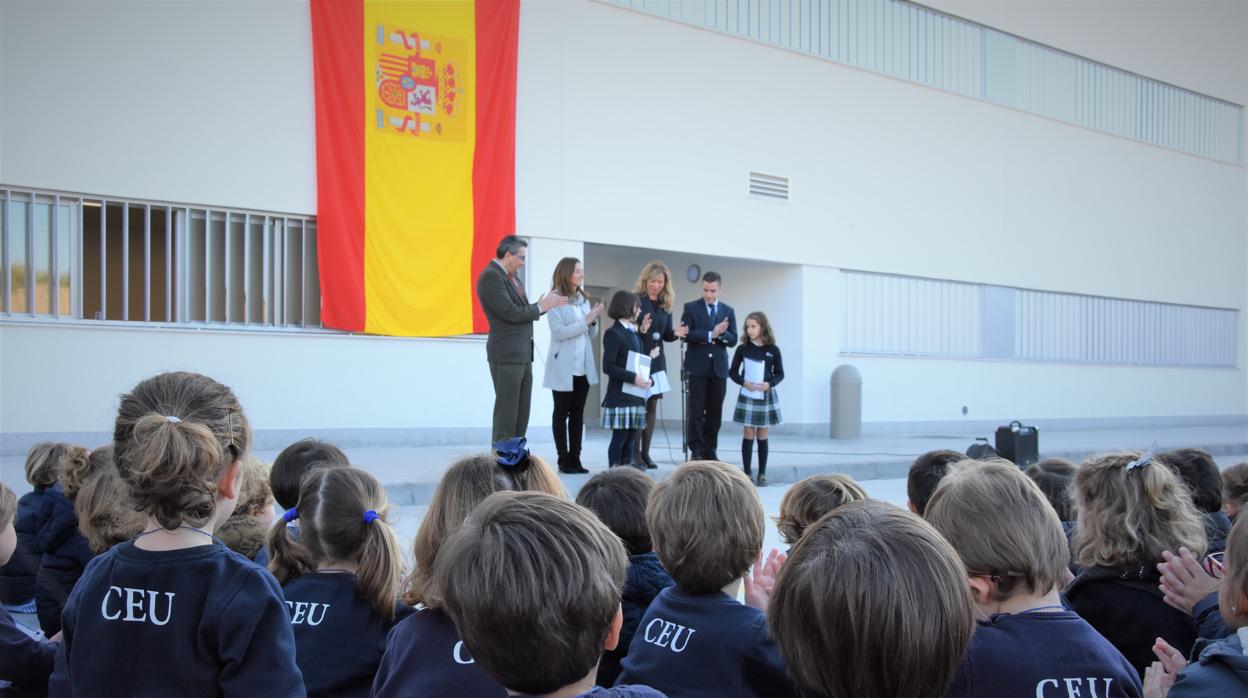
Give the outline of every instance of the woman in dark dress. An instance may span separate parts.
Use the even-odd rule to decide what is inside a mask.
[[[643,268],[633,290],[640,298],[642,327],[649,319],[649,327],[640,335],[645,352],[650,353],[657,347],[659,352],[652,362],[651,375],[666,370],[663,344],[686,337],[688,329],[682,326],[675,327],[671,311],[674,297],[670,269],[660,261],[652,261]],[[658,402],[662,397],[662,393],[651,396],[646,402],[646,425],[637,435],[641,447],[634,449],[633,464],[653,469],[657,467],[649,455],[656,418]]]

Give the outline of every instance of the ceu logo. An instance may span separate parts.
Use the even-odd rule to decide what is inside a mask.
[[[467,650],[462,640],[455,643],[453,650],[453,659],[457,664],[466,665],[475,663],[475,660]]]
[[[655,618],[646,625],[642,638],[648,643],[671,650],[672,652],[679,653],[685,650],[691,637],[697,630],[669,622],[659,618]]]
[[[1058,679],[1054,678],[1041,680],[1036,687],[1035,694],[1036,698],[1109,698],[1113,679],[1109,678],[1070,678]],[[1098,692],[1098,685],[1103,681],[1103,688]]]
[[[128,622],[145,622],[160,626],[166,625],[170,620],[175,592],[160,592],[149,590],[110,586],[101,604],[101,612],[104,620]],[[163,605],[163,618],[161,611]]]
[[[330,605],[326,604],[302,602],[293,602],[288,600],[286,602],[292,614],[292,625],[296,625],[305,624],[309,626],[317,626],[321,624]]]

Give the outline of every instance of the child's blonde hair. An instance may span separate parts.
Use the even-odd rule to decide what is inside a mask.
[[[74,501],[74,506],[80,532],[87,540],[92,550],[98,554],[107,550],[118,543],[128,540],[141,532],[146,522],[146,517],[135,510],[128,495],[128,491],[115,466],[112,446],[105,446],[92,451],[89,458],[91,474],[81,486]]]
[[[15,493],[2,482],[0,482],[0,530],[13,523],[16,514],[17,504],[17,499]]]
[[[776,640],[787,669],[805,696],[840,698],[920,696],[944,696],[968,645],[974,628],[974,612],[964,571],[951,545],[919,517],[891,505],[871,499],[848,503],[811,525],[779,572],[767,613],[771,634]]]
[[[374,476],[356,468],[323,468],[313,470],[306,475],[301,485],[297,510],[300,523],[298,542],[292,537],[283,520],[273,525],[269,540],[271,556],[270,568],[279,582],[283,584],[326,563],[337,562],[356,562],[356,589],[380,616],[387,619],[393,619],[402,571],[402,557],[395,537],[386,519],[388,508],[385,492]]]
[[[51,442],[41,442],[34,445],[29,449],[25,463],[25,477],[28,483],[35,487],[45,487],[53,485],[57,482],[65,461],[80,455],[84,458],[86,449],[72,444]]]
[[[961,559],[969,576],[993,576],[995,583],[992,593],[994,600],[1001,601],[1011,597],[1020,581],[1030,594],[1046,594],[1060,586],[1064,580],[1069,556],[1067,543],[1059,518],[1036,484],[1012,463],[999,459],[987,461],[968,461],[952,468],[942,480],[928,503],[925,515],[927,521],[948,540]]]
[[[91,477],[91,452],[80,446],[72,446],[67,443],[57,443],[50,453],[56,464],[56,478],[61,484],[61,491],[65,493],[65,498],[72,502],[81,488],[87,477]]]
[[[682,589],[695,594],[717,591],[743,576],[759,556],[763,543],[765,515],[755,486],[740,469],[718,461],[691,461],[682,465],[670,476],[657,485],[647,506],[647,523],[651,533],[654,551],[665,568]]]
[[[114,459],[137,510],[155,519],[163,529],[172,530],[184,524],[196,527],[204,525],[214,514],[217,504],[217,479],[223,470],[248,453],[251,437],[249,423],[234,393],[226,386],[206,376],[184,372],[171,372],[156,375],[141,382],[121,399],[114,431]]]
[[[473,508],[491,494],[501,491],[536,491],[566,498],[566,491],[558,477],[544,460],[530,454],[527,467],[521,470],[507,470],[498,464],[498,457],[492,453],[481,453],[459,458],[443,474],[413,543],[413,570],[405,582],[404,601],[410,605],[423,604],[428,607],[437,607],[441,604],[431,572],[443,544],[463,523]]]
[[[1175,551],[1184,545],[1199,556],[1206,550],[1206,536],[1202,522],[1185,487],[1171,469],[1158,462],[1149,462],[1138,453],[1095,456],[1082,464],[1075,478],[1076,503],[1078,524],[1073,540],[1077,563],[1083,567],[1101,567],[1150,566],[1162,560],[1161,553],[1165,550]]]
[[[851,477],[842,474],[813,475],[799,481],[786,491],[780,502],[780,514],[775,520],[782,539],[789,545],[795,545],[806,528],[824,515],[847,503],[867,499],[867,494]]]

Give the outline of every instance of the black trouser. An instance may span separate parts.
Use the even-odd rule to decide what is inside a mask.
[[[572,391],[552,391],[554,404],[552,419],[552,429],[557,452],[560,458],[567,456],[579,457],[581,451],[584,421],[584,413],[589,387],[587,376],[574,376]]]
[[[722,409],[726,388],[726,379],[712,375],[702,376],[688,376],[688,412],[687,435],[689,448],[694,459],[704,458],[717,455],[718,434],[722,419]]]
[[[616,429],[612,431],[612,435],[608,450],[609,466],[620,465],[629,465],[632,457],[635,430]]]

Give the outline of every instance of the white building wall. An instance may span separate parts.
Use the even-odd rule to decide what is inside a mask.
[[[689,262],[725,273],[725,299],[743,315],[756,307],[770,313],[791,371],[782,393],[788,422],[815,425],[828,419],[828,375],[841,362],[859,366],[865,381],[864,417],[869,423],[1053,417],[1122,418],[1246,414],[1248,382],[1242,369],[1202,370],[840,356],[840,268],[1244,310],[1248,303],[1246,169],[1177,153],[585,0],[522,4],[517,137],[517,232],[531,237],[529,288],[536,299],[561,255],[586,257],[591,284],[629,285],[657,249],[681,279]],[[3,3],[0,10],[0,183],[222,206],[315,214],[311,49],[305,2],[251,3]],[[117,394],[146,374],[175,366],[215,374],[236,387],[261,429],[482,430],[488,427],[491,398],[481,339],[423,340],[103,326],[36,326],[0,323],[0,434],[106,429]],[[745,193],[750,170],[792,177],[794,198],[787,204],[750,200]],[[453,403],[422,411],[415,365],[435,366],[434,389],[453,391]],[[535,365],[533,427],[549,425],[549,394],[540,388],[541,358]],[[696,286],[681,282],[678,301],[696,298]],[[537,326],[538,349],[544,357],[548,333]]]

